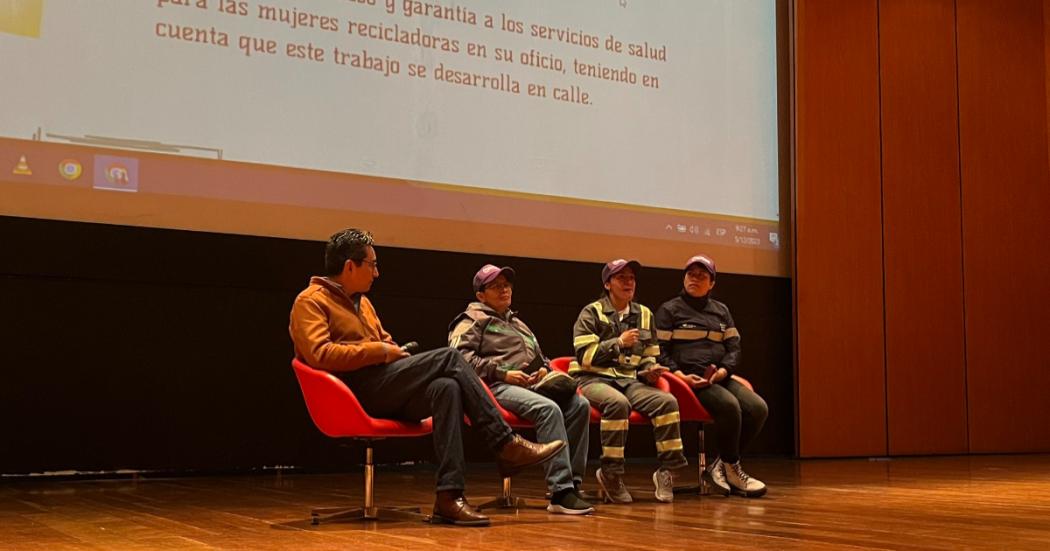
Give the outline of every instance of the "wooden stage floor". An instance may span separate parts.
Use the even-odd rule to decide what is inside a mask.
[[[1050,455],[1024,455],[870,460],[757,460],[749,462],[750,471],[770,484],[770,493],[761,499],[679,496],[673,505],[658,504],[652,497],[651,463],[630,463],[628,479],[637,501],[629,506],[605,505],[588,518],[552,515],[543,510],[492,511],[493,525],[487,528],[462,528],[411,522],[381,522],[311,526],[307,519],[310,506],[356,505],[361,499],[361,472],[338,475],[270,474],[262,475],[94,480],[8,479],[0,481],[0,549],[333,549],[378,550],[454,549],[491,551],[507,549],[622,549],[645,550],[705,549],[1050,549]],[[378,468],[377,503],[418,505],[427,510],[432,503],[432,472],[423,467]],[[496,491],[498,482],[492,465],[472,465],[468,495],[475,504]],[[515,478],[515,490],[522,495],[542,496],[542,473],[536,469]]]

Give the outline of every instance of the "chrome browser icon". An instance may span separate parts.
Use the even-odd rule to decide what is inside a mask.
[[[63,159],[58,165],[59,174],[66,180],[76,180],[82,175],[83,169],[81,164],[76,159]]]

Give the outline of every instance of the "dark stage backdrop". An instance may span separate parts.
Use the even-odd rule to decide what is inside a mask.
[[[341,446],[320,434],[311,424],[289,363],[293,351],[286,331],[291,300],[322,267],[323,243],[294,240],[0,217],[0,292],[3,377],[0,384],[0,474],[73,470],[94,471],[133,469],[176,471],[225,471],[281,466],[323,471],[362,461],[359,445]],[[518,274],[514,305],[536,332],[548,356],[571,354],[571,326],[580,308],[599,294],[600,265],[588,263],[500,257],[382,247],[385,235],[377,235],[381,276],[370,294],[386,327],[400,343],[416,339],[427,349],[444,345],[448,322],[471,299],[470,279],[484,262],[513,265]],[[790,280],[781,278],[720,274],[715,296],[729,304],[744,338],[744,373],[770,404],[771,415],[754,453],[794,455],[794,428]],[[680,288],[680,271],[650,268],[641,273],[639,299],[654,308]],[[377,450],[377,460],[387,462],[431,458],[430,442],[423,440],[383,443]],[[652,439],[644,429],[633,433],[628,454],[652,458]],[[481,461],[492,460],[478,441],[471,439],[468,457]],[[695,449],[695,431],[686,429],[687,449]]]

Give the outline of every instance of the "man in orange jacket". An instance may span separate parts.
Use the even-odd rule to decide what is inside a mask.
[[[365,410],[372,416],[416,421],[432,416],[435,453],[438,459],[437,494],[432,518],[437,522],[474,526],[489,525],[489,519],[475,510],[465,499],[465,462],[462,443],[462,420],[464,411],[496,454],[501,474],[508,476],[524,468],[550,459],[565,446],[561,440],[539,445],[521,438],[506,424],[471,366],[455,350],[443,348],[412,356],[396,344],[389,333],[384,330],[370,301],[365,295],[378,275],[378,264],[371,233],[351,228],[334,234],[327,243],[325,256],[326,276],[312,278],[309,286],[297,296],[292,309],[289,329],[298,359],[315,368],[332,372],[354,391]]]

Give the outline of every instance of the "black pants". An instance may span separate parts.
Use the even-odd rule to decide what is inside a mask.
[[[389,364],[371,366],[347,373],[341,377],[354,392],[368,414],[375,417],[414,421],[433,416],[433,441],[438,464],[437,479],[437,490],[463,490],[465,486],[465,462],[462,438],[463,418],[464,410],[491,449],[496,451],[509,440],[513,431],[504,421],[472,368],[457,351],[448,348],[441,348],[401,359]]]
[[[694,391],[702,405],[714,419],[714,438],[716,450],[725,462],[734,463],[740,460],[740,450],[748,445],[760,431],[768,415],[768,406],[762,398],[742,384],[728,377],[719,383]]]

